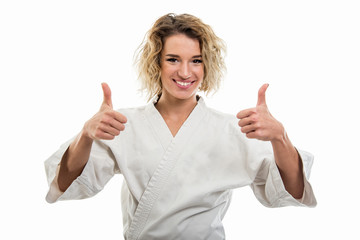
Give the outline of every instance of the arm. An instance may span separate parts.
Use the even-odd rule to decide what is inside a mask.
[[[87,137],[84,133],[84,131],[82,131],[70,145],[63,157],[60,163],[60,167],[58,177],[58,183],[59,189],[63,192],[67,191],[66,190],[71,184],[81,173],[87,162],[88,161],[93,141],[93,139]]]
[[[111,99],[111,91],[107,84],[103,83],[102,86],[104,94],[104,100],[98,113],[93,116],[90,120],[86,122],[82,130],[69,147],[63,156],[61,162],[57,181],[60,190],[64,192],[79,175],[80,175],[89,159],[91,148],[94,140],[103,139],[110,140],[121,133],[119,132],[125,129],[124,123],[127,121],[125,116],[113,110]]]
[[[239,124],[242,132],[246,134],[247,137],[265,141],[270,141],[273,147],[274,157],[286,190],[295,198],[301,198],[304,189],[304,185],[302,167],[302,163],[298,154],[287,135],[287,134],[282,124],[271,115],[267,107],[265,99],[265,92],[269,84],[264,84],[260,89],[258,95],[258,102],[255,108],[240,111],[236,116],[240,119]]]
[[[282,138],[277,139],[271,141],[272,146],[276,163],[278,168],[286,190],[296,199],[301,199],[303,193],[304,187],[304,178],[302,169],[303,169],[302,163],[300,159],[299,155],[295,148],[292,144],[286,133],[284,133]]]

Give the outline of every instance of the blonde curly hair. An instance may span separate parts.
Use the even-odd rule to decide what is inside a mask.
[[[164,45],[164,40],[171,35],[180,34],[184,34],[188,37],[198,40],[200,45],[201,53],[204,65],[204,78],[199,90],[203,91],[207,94],[212,91],[216,92],[220,86],[220,84],[226,70],[224,59],[226,48],[224,41],[216,36],[214,32],[210,26],[205,24],[198,18],[189,14],[184,14],[178,15],[170,13],[159,18],[148,32],[137,50],[136,59],[135,63],[138,71],[138,76],[141,83],[141,91],[146,91],[149,100],[162,92],[161,73],[160,59],[162,50]]]

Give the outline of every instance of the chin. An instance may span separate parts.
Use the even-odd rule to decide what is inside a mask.
[[[173,94],[173,98],[174,97],[180,100],[187,100],[193,98],[195,98],[196,94],[196,92],[192,92],[194,93],[177,93]]]

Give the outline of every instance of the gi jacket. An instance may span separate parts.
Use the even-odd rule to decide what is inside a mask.
[[[274,159],[271,143],[247,138],[240,130],[235,116],[222,113],[207,107],[201,97],[197,104],[174,138],[153,102],[143,107],[118,110],[129,119],[124,130],[113,140],[94,141],[89,159],[82,173],[65,192],[61,192],[57,185],[57,173],[58,165],[72,140],[66,143],[45,162],[46,171],[50,188],[46,200],[51,203],[61,200],[89,198],[101,191],[114,174],[121,173],[125,179],[122,189],[122,208],[125,240],[175,239],[193,240],[200,239],[225,239],[222,221],[230,202],[232,189],[250,185],[258,200],[267,207],[298,206],[316,206],[316,201],[311,186],[308,181],[313,160],[313,155],[298,149],[303,165],[305,189],[302,199],[294,199],[285,189]]]

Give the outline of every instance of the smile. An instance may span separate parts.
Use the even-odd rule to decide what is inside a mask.
[[[176,83],[182,85],[183,86],[187,86],[191,84],[191,82],[184,82],[176,81]]]
[[[180,81],[173,80],[179,87],[186,88],[193,84],[195,81],[188,82]]]

